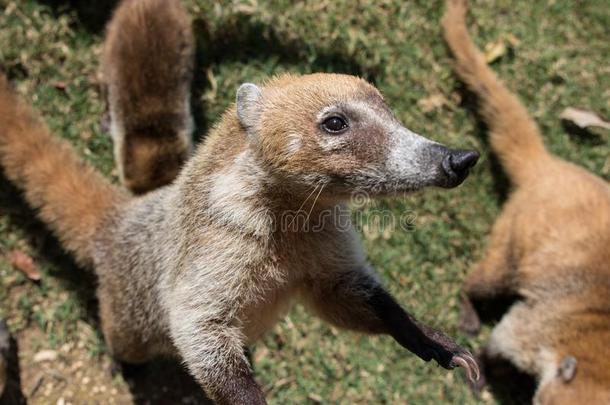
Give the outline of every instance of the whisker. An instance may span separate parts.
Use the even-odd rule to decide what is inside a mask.
[[[302,203],[298,209],[297,210],[290,223],[288,224],[287,229],[291,229],[290,228],[295,220],[299,214],[301,210],[306,203],[311,197],[314,194],[318,187],[318,184],[316,184],[310,193]]]
[[[306,219],[305,224],[308,224],[310,216],[319,197],[320,196],[323,189],[327,183],[323,183],[321,186],[319,191],[315,198],[311,207],[309,211]]]

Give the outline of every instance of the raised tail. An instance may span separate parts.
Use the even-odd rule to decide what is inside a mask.
[[[195,41],[191,27],[191,20],[180,0],[124,0],[119,4],[108,26],[101,62],[103,81],[107,89],[107,97],[117,166],[121,183],[138,195],[174,181],[191,152],[193,124],[191,115],[190,92],[193,72]]]
[[[517,97],[508,90],[488,66],[485,60],[470,38],[465,23],[467,7],[466,0],[448,0],[445,15],[442,22],[445,38],[456,60],[455,69],[458,75],[465,83],[480,99],[480,112],[490,130],[490,143],[513,183],[519,185],[535,177],[549,160],[550,156],[545,148],[537,126]]]
[[[64,247],[74,255],[79,264],[90,264],[92,259],[93,239],[103,218],[123,201],[127,199],[126,194],[112,184],[99,173],[80,159],[68,143],[52,135],[48,129],[31,107],[22,101],[10,87],[5,76],[0,73],[0,164],[8,178],[24,191],[25,198],[32,207],[38,210],[38,215],[55,233]]]

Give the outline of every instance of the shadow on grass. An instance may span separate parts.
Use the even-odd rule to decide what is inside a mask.
[[[233,14],[224,20],[213,33],[204,19],[198,18],[194,19],[194,29],[197,41],[196,62],[196,72],[205,72],[208,68],[230,62],[249,62],[276,59],[282,65],[295,67],[298,72],[300,67],[306,66],[309,72],[343,73],[362,77],[373,83],[379,71],[375,66],[363,66],[347,54],[347,50],[339,46],[331,50],[312,48],[311,44],[301,39],[288,39],[273,27],[254,20],[251,16],[243,14]],[[196,74],[193,85],[192,96],[196,129],[196,134],[205,134],[211,125],[203,120],[203,107],[200,102],[202,94],[210,87],[206,77],[201,74]]]
[[[210,405],[214,403],[207,398],[199,385],[187,372],[183,366],[174,360],[166,359],[159,359],[140,365],[132,365],[122,364],[121,369],[122,374],[130,389],[135,404],[203,404]]]
[[[567,132],[571,139],[576,142],[583,145],[592,146],[600,146],[605,144],[605,140],[598,134],[591,131],[587,129],[584,129],[567,120],[562,120],[562,126],[565,132]]]
[[[464,108],[476,117],[476,126],[474,135],[485,145],[490,152],[489,157],[490,171],[492,175],[494,192],[496,196],[496,200],[498,204],[502,204],[507,199],[511,189],[510,181],[499,160],[496,154],[491,150],[491,146],[489,140],[489,130],[482,117],[479,111],[479,102],[477,96],[469,90],[463,83],[459,82],[458,86],[456,90],[461,96],[462,101],[460,106]]]
[[[83,27],[93,33],[97,33],[103,30],[107,21],[110,17],[115,6],[120,0],[98,0],[94,1],[86,0],[38,0],[39,3],[50,6],[54,12],[61,13],[67,10],[74,11]]]
[[[4,378],[4,381],[0,381],[0,385],[4,384],[4,391],[0,393],[0,404],[11,405],[21,405],[27,403],[22,391],[19,369],[18,344],[14,338],[8,334],[8,328],[4,322],[0,319],[0,334],[2,340],[0,343],[0,357],[1,355],[0,363],[4,362],[5,372],[6,374],[0,378]],[[0,374],[3,372],[0,369]]]
[[[330,72],[350,74],[362,77],[374,83],[375,78],[379,72],[377,66],[364,66],[349,56],[346,48],[336,44],[330,49],[319,49],[303,39],[289,39],[273,27],[256,20],[253,16],[241,13],[234,13],[223,19],[215,30],[211,30],[206,20],[199,17],[194,17],[193,26],[196,39],[195,74],[191,94],[196,141],[200,141],[213,123],[205,121],[204,106],[201,101],[202,95],[211,87],[204,73],[210,67],[229,62],[249,62],[276,59],[281,65],[299,67],[306,66],[310,72]],[[100,33],[111,16],[118,0],[104,0],[97,2],[91,2],[87,0],[39,0],[40,3],[50,6],[55,13],[74,11],[83,27],[93,33]]]
[[[52,265],[48,275],[61,280],[66,288],[76,293],[78,301],[86,311],[87,322],[97,326],[98,322],[97,309],[97,301],[95,295],[95,278],[92,272],[79,268],[64,250],[48,228],[37,218],[34,210],[30,209],[23,197],[21,191],[14,186],[4,175],[0,173],[0,211],[8,218],[10,226],[24,230],[29,245],[37,252],[37,256]]]

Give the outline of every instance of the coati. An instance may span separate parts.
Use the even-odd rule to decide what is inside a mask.
[[[374,87],[352,76],[316,74],[301,77],[287,75],[272,80],[260,87],[250,83],[240,86],[236,102],[185,166],[175,183],[133,199],[81,161],[66,143],[52,136],[34,112],[10,90],[4,76],[0,84],[0,162],[8,178],[24,189],[25,197],[81,265],[93,266],[97,277],[102,330],[111,353],[122,361],[139,363],[159,354],[179,355],[210,397],[221,403],[264,403],[263,394],[253,378],[242,348],[268,330],[297,295],[327,321],[344,328],[392,335],[400,344],[425,360],[434,359],[445,368],[464,366],[472,377],[479,371],[471,355],[443,334],[417,322],[384,289],[365,259],[355,231],[338,228],[332,208],[342,204],[354,189],[380,196],[417,190],[427,186],[457,187],[479,156],[476,152],[448,149],[407,130],[399,124]],[[318,227],[315,233],[283,228],[282,213],[296,211],[315,191],[316,196],[309,206],[310,222]]]
[[[151,0],[126,0],[120,4],[107,28],[101,63],[101,74],[109,111],[110,131],[114,144],[114,151],[120,179],[125,186],[137,195],[170,183],[177,175],[191,151],[193,125],[191,116],[190,97],[194,58],[194,40],[190,19],[179,1]]]
[[[379,197],[419,190],[427,186],[454,187],[460,184],[478,159],[478,152],[450,149],[405,129],[387,106],[378,90],[360,78],[335,74],[315,74],[303,76],[285,75],[271,79],[262,85],[244,84],[237,90],[235,106],[230,107],[172,184],[135,198],[81,161],[67,143],[51,135],[36,113],[11,90],[4,75],[0,80],[0,164],[8,178],[23,189],[25,198],[81,265],[92,267],[97,275],[101,326],[109,351],[119,360],[138,364],[158,355],[178,356],[211,399],[222,404],[265,404],[264,395],[253,375],[243,349],[269,329],[297,298],[331,324],[368,333],[387,334],[426,362],[433,359],[445,368],[464,367],[473,380],[479,369],[471,354],[442,333],[418,322],[385,290],[364,255],[355,230],[344,223],[345,202],[355,190]],[[307,209],[308,229],[290,227],[285,214]]]
[[[610,404],[610,187],[604,180],[575,165],[550,154],[544,146],[538,128],[518,99],[508,91],[488,66],[470,38],[465,26],[466,0],[448,0],[443,24],[446,41],[455,57],[455,69],[458,75],[480,99],[480,112],[490,131],[490,144],[515,187],[492,231],[486,256],[467,276],[464,287],[466,295],[475,301],[504,294],[521,296],[493,330],[485,356],[506,358],[520,369],[538,376],[539,384],[533,402],[540,404]],[[469,310],[464,315],[469,330],[475,332],[480,326],[477,314]]]

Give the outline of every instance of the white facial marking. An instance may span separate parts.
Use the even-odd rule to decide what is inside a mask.
[[[387,167],[393,176],[398,177],[405,177],[413,175],[419,176],[426,173],[429,166],[422,158],[422,150],[427,146],[431,146],[435,143],[413,132],[399,124],[397,121],[389,119],[381,114],[368,103],[361,101],[352,101],[348,104],[350,109],[356,110],[361,120],[371,123],[383,128],[390,134],[388,149],[390,152],[387,161]]]
[[[435,143],[403,127],[397,126],[390,139],[390,152],[387,161],[387,166],[389,170],[397,176],[401,177],[420,176],[425,176],[431,174],[429,169],[431,165],[425,161],[423,154],[424,149],[435,144]]]
[[[295,133],[294,133],[287,135],[286,152],[290,155],[297,153],[300,149],[302,144],[302,141],[301,136]]]
[[[212,182],[208,198],[210,214],[215,218],[229,225],[235,225],[257,235],[267,235],[272,226],[272,219],[264,205],[256,203],[257,195],[261,189],[261,182],[265,175],[251,160],[246,151],[242,152],[227,169],[213,175],[211,181]]]

